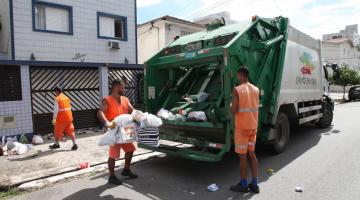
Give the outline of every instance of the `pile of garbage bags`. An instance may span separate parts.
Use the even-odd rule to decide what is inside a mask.
[[[19,155],[25,154],[28,150],[32,149],[34,144],[41,144],[44,142],[41,136],[35,135],[33,136],[32,140],[32,144],[29,142],[27,137],[23,134],[19,137],[19,141],[17,136],[9,137],[7,137],[3,136],[1,142],[0,148],[1,148],[0,152],[0,156],[4,156]]]
[[[154,115],[148,113],[144,113],[138,110],[134,110],[131,114],[123,114],[115,118],[113,121],[116,125],[115,128],[108,130],[100,139],[98,145],[100,146],[118,144],[137,142],[146,144],[152,146],[157,147],[160,145],[159,138],[159,131],[158,127],[162,126],[162,120],[158,117]]]
[[[195,111],[187,113],[187,112],[183,110],[178,113],[179,114],[174,114],[171,112],[163,108],[158,111],[157,116],[162,119],[166,120],[175,121],[182,121],[201,122],[206,122],[207,120],[207,118],[205,112],[201,111]]]

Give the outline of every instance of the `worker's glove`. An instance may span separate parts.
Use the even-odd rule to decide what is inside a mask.
[[[52,125],[55,125],[56,123],[56,119],[53,119],[52,121]]]
[[[105,127],[109,129],[114,129],[116,126],[115,122],[107,122],[109,121],[105,122]]]

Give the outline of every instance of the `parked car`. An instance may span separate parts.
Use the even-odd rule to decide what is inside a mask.
[[[360,99],[360,86],[354,86],[350,88],[348,95],[349,101]]]

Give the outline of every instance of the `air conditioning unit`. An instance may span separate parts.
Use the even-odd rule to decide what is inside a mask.
[[[112,40],[108,41],[108,48],[111,49],[120,49],[120,45],[119,41],[115,41]]]
[[[0,129],[7,129],[16,128],[16,121],[15,116],[0,116]]]

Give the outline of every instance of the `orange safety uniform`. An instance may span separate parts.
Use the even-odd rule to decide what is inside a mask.
[[[259,89],[255,86],[248,82],[238,86],[235,88],[237,92],[239,99],[238,112],[235,113],[235,152],[241,154],[245,154],[249,151],[255,151],[256,136],[258,121],[259,96]]]
[[[63,134],[64,132],[70,137],[73,139],[75,138],[75,134],[73,122],[73,117],[71,109],[71,102],[69,98],[65,95],[62,93],[56,97],[56,101],[58,105],[58,111],[54,128],[55,138],[57,139],[61,139],[63,138]]]
[[[111,121],[118,116],[122,114],[128,114],[129,112],[129,101],[127,97],[121,96],[121,102],[119,105],[118,101],[111,96],[108,96],[103,99],[108,104],[108,108],[104,113],[107,119],[107,120]],[[136,149],[133,143],[128,143],[124,144],[118,144],[110,145],[109,148],[109,158],[118,159],[120,156],[120,151],[122,148],[125,153],[132,152],[134,152]]]

